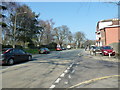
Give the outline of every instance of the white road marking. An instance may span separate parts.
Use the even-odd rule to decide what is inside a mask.
[[[76,71],[74,70],[70,73],[74,73]]]
[[[66,69],[69,70],[71,68],[69,67]]]
[[[60,75],[60,77],[64,77],[65,73],[64,73]]]
[[[55,85],[51,85],[50,89],[51,88],[55,88]]]
[[[62,78],[58,78],[55,82],[55,83],[59,83],[59,82],[61,79]]]
[[[66,84],[68,84],[68,82],[63,82]]]
[[[72,67],[74,63],[72,63],[69,67],[71,68]]]
[[[65,72],[61,74],[60,77],[64,77],[65,75],[68,71],[73,65],[75,63],[73,63],[64,71]],[[53,83],[58,83],[60,82],[61,78],[59,78]],[[54,84],[50,86],[52,87],[49,88],[55,88],[55,85]],[[63,82],[66,84],[68,84],[68,82]],[[68,78],[71,78],[70,74]],[[75,70],[74,69],[74,71],[75,71]]]
[[[71,75],[69,75],[68,78],[71,79]]]
[[[65,70],[64,73],[67,73],[68,71],[69,70]]]

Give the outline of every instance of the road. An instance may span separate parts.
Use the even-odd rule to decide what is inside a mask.
[[[18,64],[11,66],[3,66],[2,73],[2,88],[91,88],[95,87],[102,88],[118,88],[118,63],[105,61],[103,60],[93,59],[92,56],[87,55],[84,51],[85,50],[78,49],[74,50],[56,51],[54,51],[49,54],[41,54],[33,55],[33,60],[28,62]]]

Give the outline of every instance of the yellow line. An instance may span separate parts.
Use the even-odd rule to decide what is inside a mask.
[[[83,84],[85,84],[93,82],[104,79],[115,77],[119,77],[120,75],[111,75],[113,76],[108,76],[97,78],[85,81],[75,85],[68,88],[74,88]]]

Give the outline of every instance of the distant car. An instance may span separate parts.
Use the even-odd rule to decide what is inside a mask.
[[[109,55],[109,54],[114,56],[115,54],[115,52],[111,46],[102,46],[101,49],[102,55]]]
[[[90,48],[90,53],[92,56],[95,52],[95,50],[96,46],[90,46],[89,50]]]
[[[67,49],[63,47],[62,50],[66,50]]]
[[[96,52],[94,53],[101,53],[101,48],[100,50],[101,47],[96,46],[94,51]]]
[[[56,51],[62,51],[62,48],[58,47],[57,46]]]
[[[67,48],[68,50],[71,49],[71,45],[67,45]]]
[[[27,61],[28,60],[32,60],[32,55],[20,49],[12,48],[5,48],[3,49],[2,50],[2,55],[1,53],[2,58],[0,58],[0,62],[3,66],[3,64],[12,65],[18,62]]]
[[[92,46],[90,49],[90,54],[95,54],[96,56],[97,53],[101,53],[100,47],[96,46]]]
[[[39,54],[45,54],[50,53],[50,50],[47,48],[41,48],[37,51],[39,51]]]

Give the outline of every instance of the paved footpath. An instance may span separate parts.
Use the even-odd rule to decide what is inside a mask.
[[[120,59],[116,58],[118,57],[113,56],[109,57],[110,56],[103,56],[99,54],[95,55],[97,56],[93,55],[90,55],[90,52],[88,51],[84,51],[83,53],[86,57],[90,58],[91,57],[98,60],[110,61],[115,62],[120,62]]]

